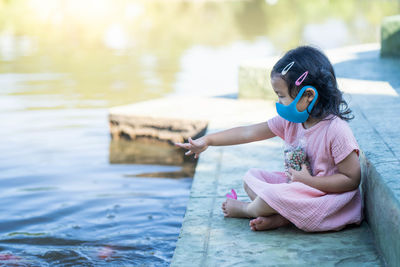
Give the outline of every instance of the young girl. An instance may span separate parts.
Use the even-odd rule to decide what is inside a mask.
[[[272,229],[291,223],[305,231],[320,231],[339,230],[349,224],[359,224],[362,220],[360,192],[358,188],[360,181],[359,147],[346,121],[352,119],[351,112],[338,89],[334,70],[328,58],[320,51],[307,45],[288,51],[275,65],[271,73],[272,86],[279,99],[276,107],[279,115],[265,122],[248,126],[235,128],[204,136],[196,140],[189,139],[189,143],[180,143],[176,145],[188,150],[185,155],[194,154],[195,158],[210,146],[235,145],[267,139],[277,136],[283,139],[291,155],[304,153],[306,158],[296,170],[294,162],[286,162],[287,172],[269,172],[259,169],[250,169],[244,176],[244,188],[252,202],[241,202],[233,197],[228,199],[221,205],[225,217],[256,218],[250,221],[250,227],[253,231]]]

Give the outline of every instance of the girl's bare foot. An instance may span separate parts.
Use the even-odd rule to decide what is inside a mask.
[[[247,202],[243,202],[233,199],[229,198],[224,202],[222,204],[222,209],[225,217],[244,218],[250,218],[247,214],[246,209],[249,203]]]
[[[275,214],[267,217],[258,217],[255,219],[251,220],[249,224],[252,231],[260,231],[274,229],[290,224],[290,222],[285,218],[279,214]]]

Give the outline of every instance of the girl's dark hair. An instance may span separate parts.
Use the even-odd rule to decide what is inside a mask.
[[[336,116],[344,120],[348,121],[354,118],[346,102],[343,98],[342,93],[338,88],[335,73],[332,65],[324,53],[317,49],[309,46],[301,46],[287,52],[274,66],[271,72],[271,77],[278,76],[284,80],[288,86],[289,94],[294,99],[303,86],[310,85],[316,88],[318,92],[318,99],[311,112],[310,111],[310,116],[318,119],[322,119],[331,114]],[[306,70],[308,74],[302,84],[296,87],[295,82]],[[290,70],[284,75],[281,74],[282,70],[293,61],[294,63]]]

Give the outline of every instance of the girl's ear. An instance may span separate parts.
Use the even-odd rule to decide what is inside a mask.
[[[310,102],[314,99],[315,95],[315,91],[313,89],[309,88],[307,88],[305,92],[305,96],[306,96],[309,102]]]

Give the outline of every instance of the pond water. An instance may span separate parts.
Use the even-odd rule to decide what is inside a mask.
[[[138,1],[21,0],[17,1],[0,1],[0,209],[0,265],[29,266],[168,266],[171,260],[189,196],[191,177],[170,178],[169,173],[180,173],[181,165],[111,163],[110,156],[111,141],[108,128],[107,109],[114,106],[177,94],[194,95],[227,95],[237,93],[237,67],[242,60],[279,54],[299,44],[311,43],[324,48],[379,41],[379,27],[382,17],[400,12],[399,1],[300,1]]]

